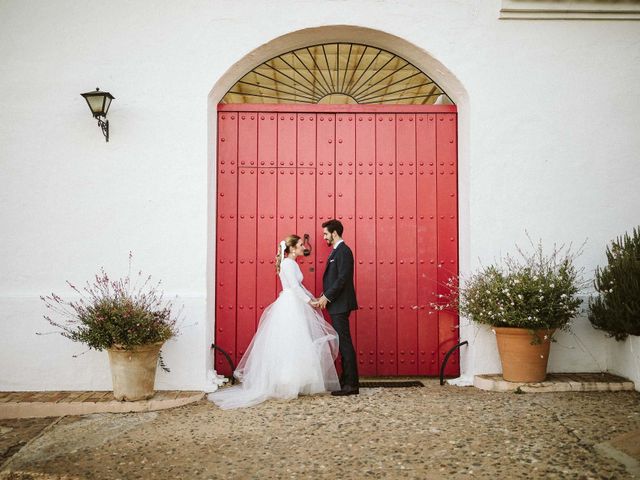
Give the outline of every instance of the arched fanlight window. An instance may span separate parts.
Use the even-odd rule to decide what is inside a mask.
[[[261,64],[243,76],[224,96],[221,103],[294,103],[317,104],[453,104],[447,95],[430,77],[406,60],[394,54],[376,47],[352,43],[330,43],[301,48],[277,56]]]

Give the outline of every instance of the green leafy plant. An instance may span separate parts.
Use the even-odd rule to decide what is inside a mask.
[[[582,278],[582,272],[575,267],[575,258],[582,252],[573,253],[570,247],[554,247],[552,253],[545,255],[541,241],[536,245],[530,242],[535,251],[528,253],[517,247],[518,257],[507,255],[502,262],[481,268],[470,276],[461,287],[459,278],[451,276],[445,286],[449,294],[439,295],[439,301],[431,305],[438,310],[452,309],[480,324],[486,324],[496,327],[515,327],[533,330],[542,329],[566,329],[573,317],[578,314],[581,301],[576,295],[587,285]]]
[[[595,328],[605,331],[610,336],[618,340],[624,340],[629,335],[640,335],[640,227],[636,227],[630,237],[627,233],[612,242],[606,249],[608,264],[603,268],[597,268],[594,281],[594,285],[598,295],[591,299],[589,303],[589,320]]]
[[[129,273],[123,278],[112,280],[102,268],[91,283],[87,281],[84,287],[79,288],[67,281],[68,286],[81,298],[74,300],[65,300],[54,293],[41,297],[49,312],[43,317],[52,325],[60,329],[57,333],[74,341],[86,344],[91,349],[102,350],[114,347],[128,349],[141,345],[163,342],[178,334],[177,321],[181,311],[174,315],[171,302],[163,299],[163,295],[160,289],[161,281],[152,283],[151,276],[144,276],[140,270],[132,283],[131,274],[132,255],[129,254]]]

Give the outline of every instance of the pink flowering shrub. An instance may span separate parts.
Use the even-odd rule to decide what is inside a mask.
[[[67,281],[68,286],[81,298],[74,300],[65,300],[54,293],[41,297],[49,313],[43,316],[52,325],[60,329],[58,333],[74,341],[85,343],[91,349],[102,350],[114,347],[129,349],[136,346],[166,341],[177,334],[176,322],[180,313],[174,315],[171,302],[163,299],[163,294],[159,289],[161,282],[151,283],[151,276],[144,276],[140,270],[132,282],[130,271],[132,258],[130,253],[129,262],[129,275],[113,281],[102,268],[91,283],[87,281],[84,287],[79,288]]]

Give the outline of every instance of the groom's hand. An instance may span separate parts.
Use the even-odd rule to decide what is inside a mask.
[[[316,303],[318,307],[323,309],[326,308],[327,302],[328,304],[328,300],[323,294],[317,301]]]

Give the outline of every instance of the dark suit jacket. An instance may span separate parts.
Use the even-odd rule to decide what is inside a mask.
[[[354,260],[352,251],[343,240],[332,252],[328,260],[323,277],[323,293],[329,301],[326,308],[329,313],[344,313],[358,309],[357,299],[356,298],[353,278],[354,272]]]

